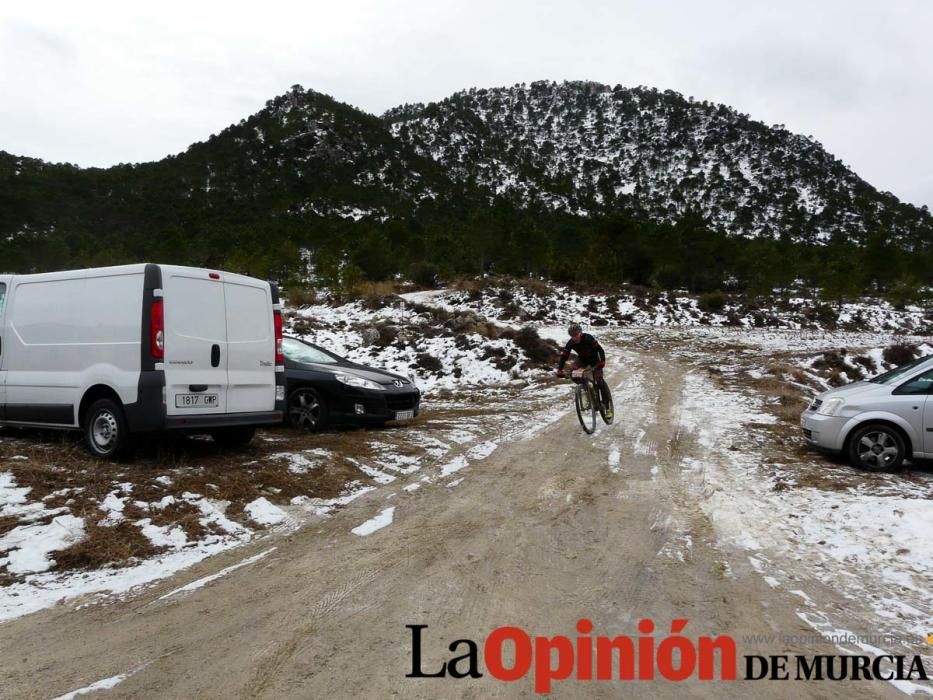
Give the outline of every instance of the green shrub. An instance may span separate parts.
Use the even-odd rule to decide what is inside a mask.
[[[727,295],[721,290],[717,290],[700,295],[698,301],[698,305],[701,310],[708,312],[712,312],[721,311],[725,306],[727,302]]]
[[[541,366],[549,366],[555,363],[558,349],[553,342],[541,338],[533,327],[526,326],[515,332],[514,343],[523,350],[532,365]]]
[[[419,367],[428,372],[441,372],[443,368],[442,362],[436,357],[427,353],[419,353],[416,358]]]
[[[886,297],[895,309],[900,310],[909,305],[915,305],[923,301],[924,295],[920,285],[914,278],[904,276],[898,279],[888,291]]]
[[[916,358],[919,354],[917,346],[912,344],[902,343],[889,346],[883,352],[883,359],[887,362],[896,366],[902,365]]]
[[[428,262],[419,262],[412,265],[409,271],[409,277],[417,286],[431,288],[436,286],[438,274],[438,270],[436,266]]]

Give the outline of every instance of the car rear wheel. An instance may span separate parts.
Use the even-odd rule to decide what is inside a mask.
[[[119,403],[111,399],[105,398],[96,401],[90,406],[85,416],[83,433],[87,447],[90,453],[98,458],[115,460],[130,456],[132,451],[133,443],[122,408]]]
[[[881,424],[870,424],[857,428],[849,443],[849,459],[854,466],[874,471],[894,470],[900,467],[906,455],[906,448],[904,440],[897,430],[887,425]]]
[[[287,405],[286,418],[289,425],[294,428],[310,431],[322,430],[327,425],[328,417],[328,410],[326,404],[315,390],[309,387],[303,387],[295,390],[289,395]]]

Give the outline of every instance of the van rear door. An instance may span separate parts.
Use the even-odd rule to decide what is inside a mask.
[[[164,362],[167,414],[175,416],[225,413],[227,409],[227,319],[224,286],[219,274],[197,269],[163,266],[164,329],[165,339]]]
[[[224,275],[224,287],[226,307],[228,350],[227,359],[228,388],[226,409],[228,413],[253,412],[266,412],[275,410],[275,347],[272,298],[268,283],[237,275]]]

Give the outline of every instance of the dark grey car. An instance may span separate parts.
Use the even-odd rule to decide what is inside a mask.
[[[287,336],[283,341],[287,393],[286,421],[293,427],[308,430],[320,430],[331,424],[351,424],[377,426],[393,420],[413,419],[420,411],[420,391],[409,377],[353,362],[309,342]]]

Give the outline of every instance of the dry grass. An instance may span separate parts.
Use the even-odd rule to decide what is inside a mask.
[[[715,340],[711,342],[715,347],[717,352],[722,352],[730,354],[743,353],[749,350],[749,346],[744,344],[723,340]]]
[[[469,292],[480,292],[484,289],[493,285],[490,279],[486,278],[479,279],[475,278],[459,278],[452,281],[449,286],[454,289]]]
[[[214,530],[212,530],[200,522],[203,516],[199,508],[194,504],[181,500],[177,500],[163,508],[155,508],[143,509],[133,504],[127,505],[124,511],[124,516],[131,521],[147,518],[155,525],[172,529],[178,527],[184,531],[189,541],[198,541]]]
[[[180,498],[186,492],[229,503],[224,515],[249,527],[254,527],[244,512],[245,505],[261,496],[281,506],[298,495],[327,499],[338,497],[352,480],[368,484],[372,480],[344,455],[352,455],[364,462],[374,454],[368,444],[373,432],[344,430],[321,434],[304,434],[283,427],[260,431],[250,446],[238,451],[223,450],[210,439],[190,438],[151,440],[141,445],[134,464],[113,464],[94,460],[72,441],[51,444],[48,435],[28,430],[0,442],[0,471],[13,473],[17,488],[29,488],[29,501],[42,501],[48,509],[66,507],[73,516],[85,518],[86,539],[55,555],[56,570],[89,569],[107,565],[126,566],[163,551],[144,536],[135,521],[149,519],[156,526],[182,528],[191,542],[212,534],[225,534],[211,524],[202,524],[203,514],[198,506]],[[287,458],[273,456],[279,453],[298,453],[315,447],[333,452],[333,458],[303,473],[290,472]],[[126,495],[124,520],[112,527],[99,524],[107,515],[100,510],[100,503],[113,491]],[[26,522],[13,516],[0,519],[0,535]],[[162,508],[136,505],[136,500],[148,504],[157,503],[169,495],[177,500]],[[0,569],[0,586],[22,579]],[[11,459],[15,454],[29,459]]]
[[[516,286],[535,296],[542,297],[549,297],[551,293],[551,289],[546,281],[535,278],[518,278],[515,283]]]
[[[354,294],[360,297],[376,297],[380,298],[398,294],[398,285],[392,281],[381,281],[375,282],[368,281],[362,282],[355,285],[352,290]]]
[[[779,419],[785,423],[793,425],[796,431],[799,422],[801,413],[805,410],[809,402],[807,398],[797,392],[784,389],[776,394],[774,403],[768,404],[768,410]]]
[[[71,482],[71,474],[65,469],[45,463],[36,463],[31,460],[5,463],[0,460],[0,470],[13,472],[18,488],[30,488],[29,495],[30,500],[43,500],[53,492],[67,487]]]
[[[318,291],[311,287],[301,287],[295,286],[286,290],[285,295],[289,306],[297,308],[316,304],[318,300]]]
[[[792,425],[797,429],[800,414],[806,407],[809,402],[800,387],[776,377],[765,377],[752,380],[752,384],[757,391],[765,397],[765,406],[769,412],[785,424]]]
[[[320,326],[319,322],[312,318],[300,315],[294,312],[286,312],[284,318],[284,326],[286,335],[290,334],[303,336],[308,335]]]
[[[165,547],[154,546],[139,528],[131,523],[124,521],[112,526],[102,526],[92,518],[87,518],[85,524],[85,539],[54,554],[55,564],[52,570],[98,569],[109,565],[120,567],[130,565],[142,559],[150,557],[165,551]],[[99,518],[104,515],[98,511]]]
[[[772,362],[768,364],[768,371],[773,375],[780,378],[789,377],[791,381],[797,384],[808,386],[814,389],[822,390],[822,387],[810,377],[807,374],[804,370],[797,366],[782,362]]]
[[[14,529],[21,524],[20,520],[18,518],[10,516],[0,517],[0,537]]]
[[[863,485],[871,481],[872,476],[863,471],[854,469],[840,457],[826,454],[821,456],[819,468],[798,470],[795,480],[797,488],[813,488],[825,491],[844,491],[853,487]],[[807,452],[801,456],[807,459],[812,459],[813,453]]]
[[[391,302],[390,300],[395,299],[400,291],[399,285],[392,281],[373,282],[367,281],[358,283],[351,289],[348,295],[349,299],[357,299],[362,300],[364,306],[369,309],[374,310],[382,308]]]

